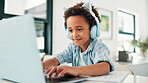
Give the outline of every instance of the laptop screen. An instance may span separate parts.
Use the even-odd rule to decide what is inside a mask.
[[[43,73],[43,71],[40,58],[39,56],[39,52],[37,48],[36,38],[36,34],[34,20],[32,16],[30,15],[23,15],[25,16],[20,16],[0,21],[0,78],[1,78],[17,82],[26,83],[45,83],[45,79]]]

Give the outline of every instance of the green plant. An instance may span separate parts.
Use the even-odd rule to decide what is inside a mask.
[[[140,48],[141,51],[143,52],[147,51],[148,47],[148,37],[146,40],[142,40],[142,39],[135,40],[135,39],[131,41],[131,44],[132,46]]]

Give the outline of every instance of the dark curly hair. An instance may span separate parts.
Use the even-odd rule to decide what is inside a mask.
[[[89,9],[87,9],[84,7],[81,6],[85,3],[81,2],[77,4],[72,7],[71,7],[67,10],[66,10],[64,14],[65,23],[67,26],[66,22],[68,18],[68,17],[73,16],[79,15],[84,17],[88,23],[89,23],[90,27],[97,24],[96,23],[96,22],[94,17],[90,14]],[[92,10],[96,17],[98,18],[99,22],[101,22],[99,15],[99,14],[95,8],[93,7],[95,6],[92,6]]]

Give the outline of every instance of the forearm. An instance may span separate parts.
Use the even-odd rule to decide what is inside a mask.
[[[109,73],[110,71],[110,66],[108,62],[100,62],[102,63],[92,64],[94,65],[83,66],[75,67],[76,71],[77,69],[78,75],[94,76],[103,75],[104,75]]]
[[[55,58],[51,58],[53,59],[49,59],[47,60],[42,62],[43,68],[46,69],[47,69],[52,66],[56,66],[59,65],[59,61]]]

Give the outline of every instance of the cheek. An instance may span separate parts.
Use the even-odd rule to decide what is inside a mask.
[[[79,37],[80,36],[84,38],[90,38],[90,32],[85,32],[87,33],[79,33]],[[73,36],[70,32],[70,38],[73,39]]]
[[[71,39],[73,39],[73,37],[71,33],[69,33]]]
[[[88,32],[89,37],[90,36],[90,32]]]
[[[88,38],[90,37],[90,32],[88,32],[82,35],[85,37]]]

